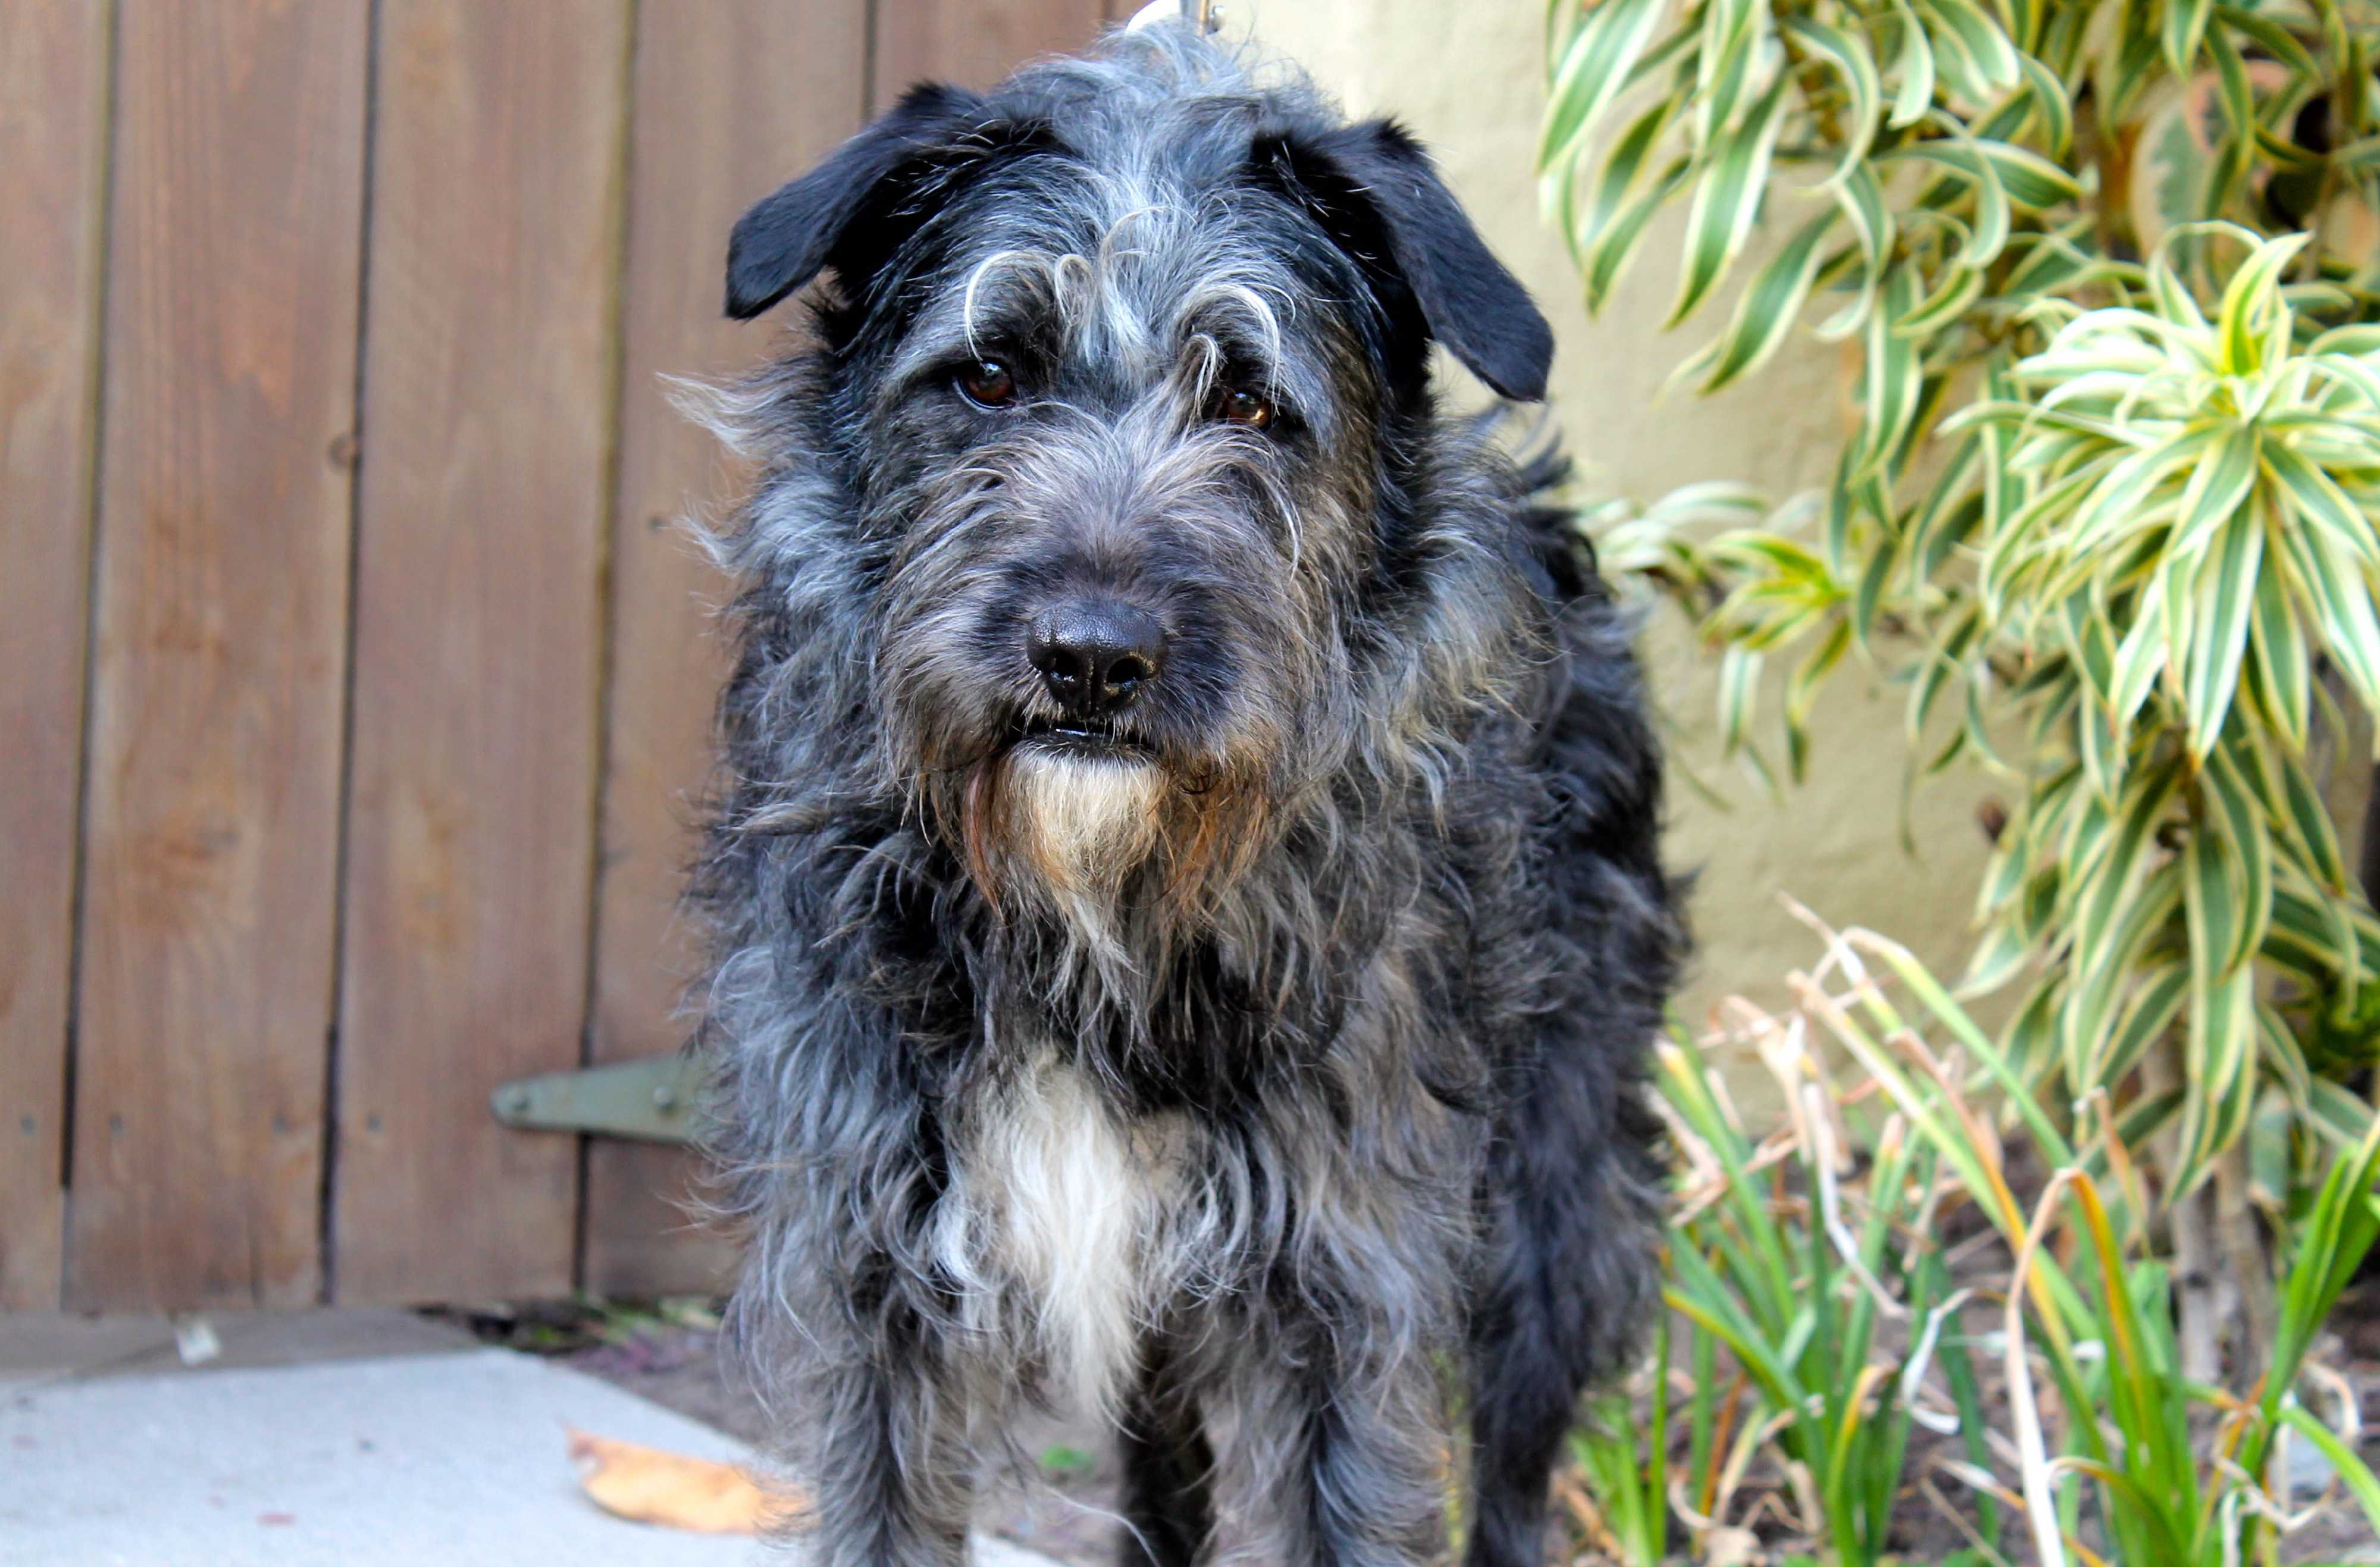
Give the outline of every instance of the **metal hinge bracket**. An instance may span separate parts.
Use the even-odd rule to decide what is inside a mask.
[[[676,1144],[690,1143],[706,1068],[701,1059],[676,1051],[572,1071],[546,1074],[503,1083],[491,1095],[492,1111],[498,1121],[516,1129],[577,1133]]]

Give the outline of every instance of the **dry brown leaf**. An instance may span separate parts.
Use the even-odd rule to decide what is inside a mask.
[[[624,1518],[691,1531],[722,1534],[754,1534],[790,1521],[803,1508],[799,1498],[764,1489],[739,1467],[569,1429],[567,1454],[588,1496],[601,1509]]]

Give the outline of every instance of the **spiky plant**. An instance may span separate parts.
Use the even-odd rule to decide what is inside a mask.
[[[1554,0],[1542,164],[1548,212],[1572,244],[1590,307],[1608,301],[1658,210],[1687,205],[1672,322],[1708,310],[1760,230],[1766,250],[1716,336],[1681,359],[1676,379],[1708,391],[1752,373],[1798,332],[1853,347],[1856,407],[1825,491],[1771,512],[1720,486],[1603,517],[1608,565],[1682,605],[1719,658],[1722,743],[1766,769],[1751,723],[1768,665],[1786,662],[1781,723],[1788,771],[1800,775],[1817,688],[1849,665],[1906,686],[1912,774],[1978,766],[2014,796],[1986,875],[1970,990],[2022,984],[2004,1045],[2032,1081],[2127,1106],[2126,1138],[2155,1148],[2172,1226],[2189,1374],[2213,1380],[2227,1331],[2265,1332],[2273,1309],[2245,1134],[2276,1126],[2303,1171],[2321,1138],[2359,1142],[2373,1111],[2348,1086],[2380,1038],[2380,926],[2349,870],[2325,802],[2321,762],[2380,697],[2380,6],[2330,0]]]

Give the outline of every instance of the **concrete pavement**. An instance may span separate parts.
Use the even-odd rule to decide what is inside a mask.
[[[0,1318],[0,1567],[742,1567],[798,1560],[749,1538],[699,1536],[626,1522],[601,1512],[581,1495],[565,1452],[565,1427],[703,1457],[745,1461],[741,1445],[711,1428],[556,1363],[503,1350],[419,1341],[398,1354],[272,1364],[188,1371],[142,1333],[53,1335],[49,1364]],[[1054,1567],[1046,1558],[987,1538],[977,1543],[985,1567]],[[319,1323],[299,1331],[352,1349],[387,1341]]]

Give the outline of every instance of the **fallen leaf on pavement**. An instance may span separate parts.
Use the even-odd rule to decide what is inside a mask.
[[[624,1518],[692,1531],[724,1534],[754,1534],[785,1522],[801,1510],[799,1498],[765,1489],[733,1464],[679,1454],[571,1429],[568,1433],[568,1456],[588,1496],[601,1509]]]

